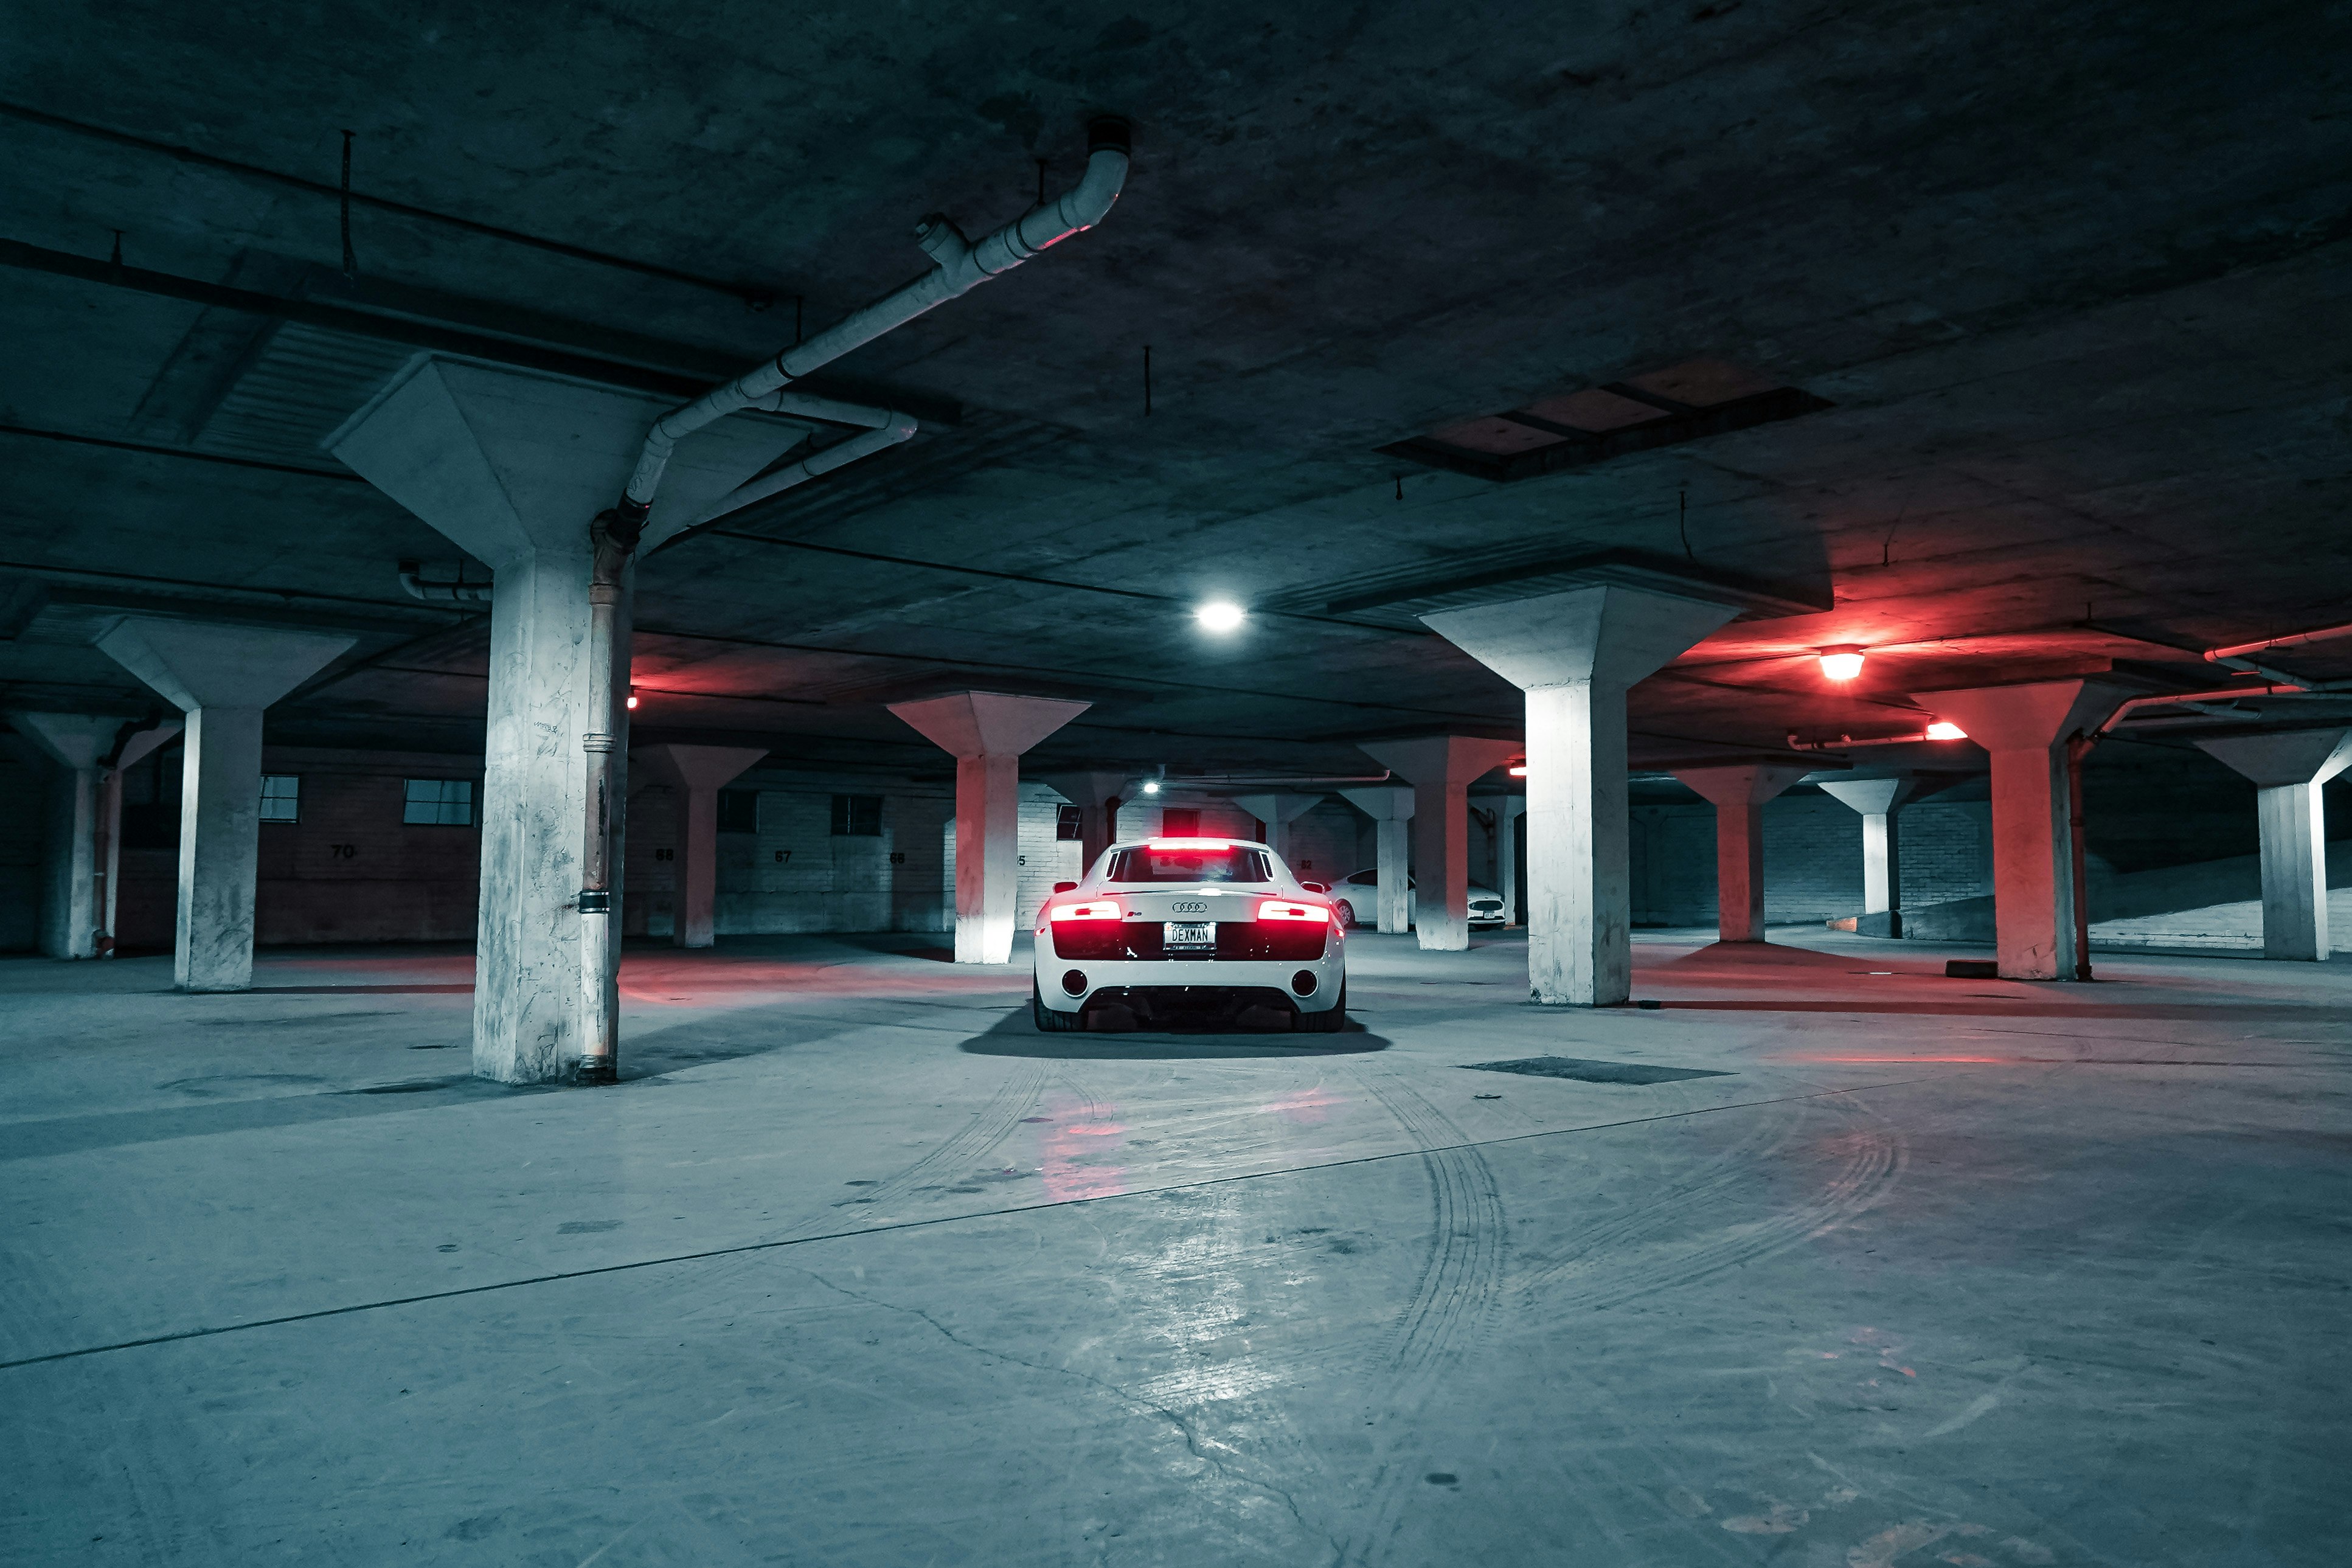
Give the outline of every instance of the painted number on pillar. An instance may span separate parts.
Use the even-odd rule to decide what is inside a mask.
[[[888,863],[892,865],[902,865],[906,863],[907,857],[905,852],[891,852],[888,856]]]
[[[352,859],[356,858],[357,845],[350,843],[339,843],[329,845],[331,857],[340,859]]]
[[[1016,856],[1017,865],[1025,866],[1026,862],[1026,856]]]
[[[670,861],[675,859],[675,850],[671,848],[656,848],[654,852],[654,858],[657,861]]]
[[[793,851],[789,849],[779,849],[773,852],[774,863],[782,864],[789,863]]]

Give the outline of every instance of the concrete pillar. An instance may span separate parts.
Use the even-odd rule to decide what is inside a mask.
[[[1547,1005],[1614,1005],[1631,998],[1626,692],[1633,685],[1730,620],[1738,611],[1735,605],[1612,584],[1425,615],[1423,622],[1527,693],[1529,982],[1533,999]]]
[[[1517,840],[1527,805],[1525,795],[1500,796],[1495,806],[1496,816],[1496,889],[1502,898],[1507,924],[1519,924],[1517,874]]]
[[[767,755],[767,749],[661,744],[639,748],[632,759],[676,792],[678,799],[676,889],[672,943],[682,948],[709,948],[715,942],[716,804],[719,790]]]
[[[585,733],[598,726],[586,676],[591,521],[620,495],[650,424],[671,405],[663,399],[530,373],[421,355],[324,443],[338,458],[493,572],[473,1055],[476,1075],[515,1084],[564,1079],[583,1050],[579,899],[587,828]],[[651,550],[799,438],[770,423],[738,416],[685,438],[667,467],[639,549]],[[612,673],[616,687],[628,682],[625,592]]]
[[[1818,781],[1822,791],[1862,815],[1864,859],[1864,915],[1885,913],[1887,917],[1886,936],[1902,936],[1898,808],[1916,785],[1908,774],[1891,777]]]
[[[1716,806],[1717,834],[1718,940],[1723,942],[1761,942],[1766,941],[1762,807],[1812,770],[1807,765],[1740,764],[1729,766],[1672,770],[1675,777]]]
[[[186,714],[174,970],[178,988],[198,992],[241,991],[251,984],[264,710],[353,646],[350,637],[127,616],[97,638],[97,647]]]
[[[1520,752],[1517,742],[1449,735],[1360,743],[1360,748],[1413,785],[1414,876],[1420,887],[1413,915],[1420,945],[1425,951],[1462,951],[1467,948],[1468,784]]]
[[[103,921],[98,847],[102,761],[125,721],[117,717],[38,712],[12,712],[10,725],[35,743],[57,766],[52,775],[45,842],[38,934],[38,950],[50,957],[68,959],[95,957],[97,934]]]
[[[184,731],[184,720],[163,720],[132,732],[120,742],[111,764],[101,775],[98,826],[100,834],[101,887],[98,911],[101,928],[96,944],[100,957],[113,957],[119,900],[123,775],[130,768]]]
[[[1407,826],[1416,811],[1416,795],[1410,787],[1384,786],[1341,789],[1341,795],[1375,820],[1378,931],[1401,935],[1412,926],[1415,915]]]
[[[1090,869],[1115,837],[1118,800],[1130,774],[1116,770],[1078,770],[1036,775],[1080,811],[1082,874]]]
[[[2133,691],[2116,681],[2080,678],[2007,686],[1914,694],[1920,706],[1959,726],[1991,754],[1991,817],[1998,972],[2002,978],[2050,980],[2075,976],[2075,933],[2085,892],[2075,880],[2067,746],[2070,737],[2094,732]]]
[[[2352,729],[2337,727],[2198,741],[2200,748],[2257,784],[2264,956],[2271,959],[2325,960],[2332,952],[2327,903],[2325,819],[2322,785],[2352,763]]]
[[[1286,864],[1290,864],[1287,825],[1322,802],[1321,795],[1266,793],[1234,796],[1234,804],[1265,825],[1267,844]]]
[[[892,704],[889,710],[957,758],[955,963],[1000,964],[1009,963],[1014,927],[1018,871],[1019,756],[1090,707],[1091,703],[968,690],[929,700]]]

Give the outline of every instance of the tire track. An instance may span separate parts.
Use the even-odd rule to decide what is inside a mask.
[[[1420,1499],[1406,1479],[1419,1468],[1405,1461],[1420,1447],[1414,1418],[1426,1407],[1450,1371],[1488,1336],[1504,1293],[1506,1217],[1496,1177],[1482,1152],[1475,1148],[1448,1147],[1470,1142],[1456,1124],[1422,1094],[1391,1072],[1381,1080],[1359,1069],[1359,1081],[1422,1148],[1430,1189],[1432,1237],[1412,1296],[1370,1371],[1386,1385],[1373,1397],[1393,1436],[1384,1444],[1362,1489],[1378,1499],[1370,1518],[1340,1541],[1339,1561],[1369,1565],[1382,1560],[1398,1540],[1404,1514]]]
[[[1695,1243],[1660,1242],[1601,1260],[1592,1247],[1526,1280],[1519,1288],[1555,1316],[1606,1310],[1657,1292],[1683,1288],[1718,1273],[1792,1249],[1847,1223],[1883,1201],[1898,1184],[1907,1166],[1907,1142],[1898,1131],[1856,1102],[1838,1102],[1841,1112],[1874,1121],[1832,1141],[1842,1156],[1838,1170],[1822,1188],[1801,1203],[1759,1220],[1724,1226]],[[1654,1219],[1671,1218],[1687,1205],[1662,1205],[1653,1210]],[[1718,1189],[1719,1180],[1701,1184],[1701,1192]],[[1550,1293],[1563,1282],[1565,1292]]]
[[[860,1195],[835,1202],[825,1212],[809,1216],[782,1234],[787,1237],[834,1230],[846,1218],[838,1210],[862,1206],[874,1211],[867,1216],[879,1223],[892,1216],[889,1210],[914,1198],[919,1192],[958,1179],[1013,1133],[1024,1116],[1034,1107],[1054,1073],[1050,1063],[1041,1060],[1024,1065],[996,1091],[958,1132]]]
[[[1802,1113],[1795,1107],[1772,1107],[1737,1140],[1716,1152],[1705,1163],[1655,1190],[1646,1199],[1609,1213],[1577,1230],[1570,1238],[1574,1249],[1561,1258],[1529,1259],[1531,1266],[1514,1279],[1510,1290],[1518,1297],[1540,1292],[1562,1276],[1589,1267],[1591,1259],[1666,1231],[1693,1211],[1753,1189],[1758,1163],[1782,1152],[1797,1135]]]

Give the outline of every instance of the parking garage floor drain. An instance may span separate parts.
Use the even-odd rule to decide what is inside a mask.
[[[1601,1084],[1648,1085],[1728,1074],[1716,1070],[1685,1068],[1553,1057],[1465,1065],[1466,1070],[1482,1070],[1558,1078]]]

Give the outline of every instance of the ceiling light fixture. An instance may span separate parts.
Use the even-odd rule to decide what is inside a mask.
[[[628,690],[625,700],[625,706],[628,710],[635,710],[639,705],[639,700],[635,688],[632,687]]]
[[[1245,612],[1238,605],[1227,601],[1214,601],[1199,606],[1194,613],[1196,620],[1205,629],[1213,633],[1228,633],[1237,629],[1245,619]]]
[[[1864,658],[1862,647],[1847,645],[1818,649],[1822,674],[1831,680],[1843,681],[1856,679],[1862,670]]]
[[[1145,780],[1141,786],[1142,793],[1147,795],[1157,795],[1160,791],[1160,784],[1156,780]]]
[[[1528,768],[1525,763],[1512,765],[1507,771],[1508,776],[1521,778],[1528,776]]]
[[[1955,740],[1967,738],[1965,731],[1958,725],[1950,721],[1938,720],[1929,722],[1925,732],[1927,738],[1935,740]]]

